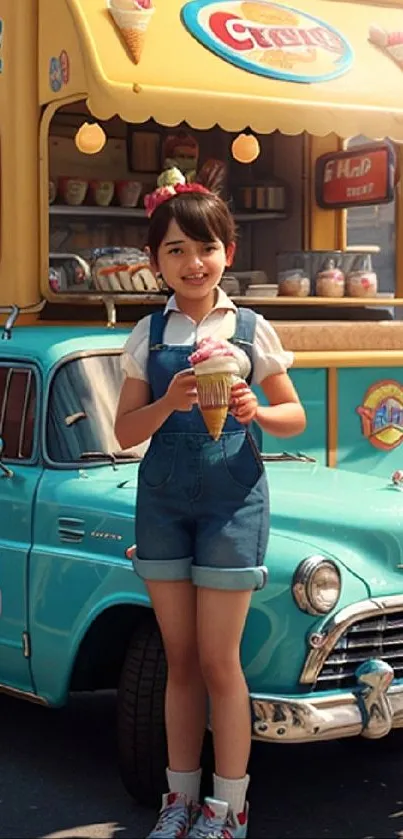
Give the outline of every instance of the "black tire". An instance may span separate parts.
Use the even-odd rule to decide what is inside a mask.
[[[130,643],[122,671],[118,693],[117,712],[118,754],[120,772],[124,786],[138,803],[148,806],[159,806],[161,802],[161,795],[166,789],[166,779],[167,753],[164,717],[164,703],[167,669],[161,636],[155,621],[151,615],[135,632]]]

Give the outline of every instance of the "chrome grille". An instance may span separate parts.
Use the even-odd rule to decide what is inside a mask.
[[[355,673],[360,664],[371,658],[378,658],[387,662],[394,670],[396,678],[403,678],[403,610],[395,613],[390,613],[359,620],[349,626],[341,636],[327,657],[319,675],[315,686],[316,690],[335,689],[339,688],[348,689],[356,685]]]

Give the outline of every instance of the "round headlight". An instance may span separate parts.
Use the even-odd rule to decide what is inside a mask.
[[[331,611],[339,599],[341,588],[341,579],[339,570],[334,562],[322,556],[313,556],[306,559],[299,565],[294,574],[292,586],[293,595],[300,609],[314,615],[324,615]]]

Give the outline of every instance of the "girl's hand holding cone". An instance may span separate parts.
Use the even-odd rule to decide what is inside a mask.
[[[185,370],[176,374],[171,381],[164,398],[171,412],[176,411],[191,411],[193,406],[198,403],[198,398],[196,382],[196,377],[193,370]]]
[[[231,413],[238,422],[247,425],[255,419],[258,408],[258,401],[254,393],[244,381],[238,381],[232,386],[231,393],[231,402],[230,409]]]

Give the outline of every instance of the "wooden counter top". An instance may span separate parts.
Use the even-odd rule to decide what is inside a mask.
[[[403,350],[403,321],[378,321],[374,322],[352,321],[280,321],[270,319],[285,349],[295,352],[335,352]]]

